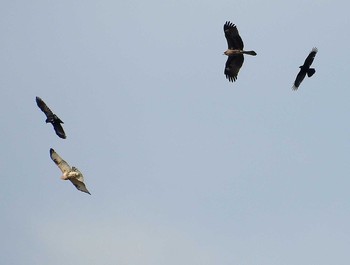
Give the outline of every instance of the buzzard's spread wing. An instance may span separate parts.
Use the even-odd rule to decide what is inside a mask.
[[[50,151],[50,156],[51,158],[60,169],[64,175],[65,172],[66,173],[70,172],[72,170],[71,168],[66,161],[61,158],[54,150],[54,149],[51,148]]]
[[[304,63],[303,67],[308,68],[310,67],[314,60],[315,56],[318,51],[318,49],[317,48],[313,48],[311,52],[309,54]]]
[[[84,183],[78,180],[79,179],[71,178],[73,179],[69,179],[76,188],[81,191],[87,193],[91,195],[91,194],[87,189]]]
[[[298,73],[296,78],[294,82],[293,89],[293,90],[297,90],[299,86],[305,77],[306,75],[306,71],[302,69],[300,69],[299,73]]]
[[[83,175],[76,167],[72,167],[72,170],[69,174],[69,179],[75,187],[79,190],[83,192],[85,192],[91,195],[89,191],[87,189],[84,183],[84,179]]]
[[[39,108],[43,111],[47,118],[52,117],[54,115],[52,111],[50,109],[40,97],[36,97],[36,102]]]
[[[238,55],[230,56],[228,58],[225,67],[224,74],[225,74],[227,79],[231,82],[235,81],[237,78],[238,73],[243,64],[244,58],[243,54],[236,54]]]
[[[227,21],[224,25],[223,30],[224,28],[225,37],[227,41],[228,45],[228,49],[233,49],[233,50],[237,49],[242,50],[244,45],[242,40],[237,29],[236,25],[232,23],[229,21]]]

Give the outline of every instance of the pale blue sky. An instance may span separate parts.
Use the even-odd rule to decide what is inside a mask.
[[[0,190],[1,264],[170,265],[311,265],[348,265],[350,258],[350,177],[350,132],[349,117],[350,79],[348,69],[350,38],[349,1],[184,1],[26,1],[19,0],[0,2],[0,24],[1,92],[3,101],[0,105],[2,143],[0,153],[1,167]],[[229,84],[223,73],[226,57],[222,55],[227,47],[222,28],[227,19],[237,24],[246,48],[258,52],[256,57],[247,57],[236,82]],[[70,183],[59,180],[60,172],[48,155],[52,146],[70,165],[78,167],[84,175],[91,196],[77,191]],[[64,122],[67,140],[58,138],[35,103],[35,96],[40,96]],[[313,64],[317,73],[311,78],[306,78],[297,92],[290,90],[299,67],[313,47],[320,49]]]

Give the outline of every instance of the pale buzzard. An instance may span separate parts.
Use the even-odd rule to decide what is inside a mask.
[[[50,152],[50,156],[51,158],[60,169],[61,170],[63,174],[60,179],[66,180],[70,180],[75,187],[79,190],[83,192],[87,193],[91,195],[89,191],[87,189],[84,183],[84,179],[82,174],[77,168],[73,167],[71,168],[66,161],[64,161],[51,147]]]

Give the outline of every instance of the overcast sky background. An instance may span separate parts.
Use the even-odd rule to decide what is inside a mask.
[[[1,264],[181,265],[311,265],[348,265],[350,258],[350,140],[349,9],[349,1],[233,1],[145,0],[123,1],[14,1],[0,2],[0,82],[2,101],[0,105],[1,125],[0,232]],[[247,49],[257,51],[257,57],[247,56],[235,83],[228,82],[223,73],[226,57],[222,55],[227,46],[222,27],[227,19],[236,24]],[[91,196],[77,191],[72,184],[59,179],[61,172],[48,156],[51,147],[69,163],[82,171]],[[64,122],[67,140],[58,138],[35,103],[35,96],[40,96]],[[316,73],[312,78],[306,78],[296,93],[291,88],[299,67],[314,46],[319,50],[314,62]]]

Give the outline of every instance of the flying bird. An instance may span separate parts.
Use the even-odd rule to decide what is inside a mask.
[[[237,28],[235,24],[231,23],[230,21],[226,21],[223,28],[228,45],[228,49],[223,53],[228,56],[226,63],[224,73],[227,79],[231,82],[236,81],[238,73],[243,64],[244,60],[244,54],[253,55],[253,56],[257,55],[255,51],[244,51],[243,49],[244,45]]]
[[[53,113],[50,109],[40,97],[36,97],[36,102],[39,108],[43,111],[47,118],[46,121],[46,123],[51,123],[57,135],[61,138],[65,139],[66,137],[65,133],[61,124],[62,123],[63,124],[64,123],[57,115]]]
[[[297,75],[292,88],[293,90],[297,90],[306,75],[309,77],[310,77],[315,73],[315,69],[310,67],[313,62],[317,52],[318,52],[318,50],[317,48],[313,48],[311,52],[310,52],[303,65],[299,67],[300,69],[299,73]]]
[[[70,167],[68,163],[64,160],[51,148],[50,151],[50,156],[54,163],[59,167],[63,174],[61,177],[62,180],[70,180],[75,187],[79,190],[83,192],[87,193],[91,195],[89,191],[87,189],[84,183],[84,178],[81,172],[75,167]]]

